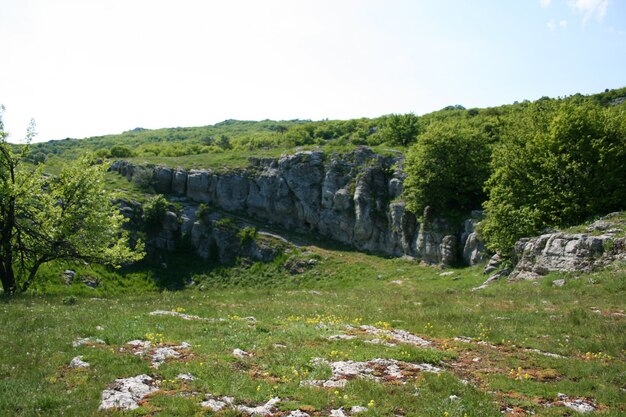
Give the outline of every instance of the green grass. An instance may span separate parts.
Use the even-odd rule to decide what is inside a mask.
[[[583,276],[568,275],[566,287],[552,287],[551,281],[563,276],[551,275],[536,282],[498,283],[476,293],[470,290],[484,280],[479,267],[453,270],[453,275],[440,276],[440,270],[399,259],[388,259],[346,250],[307,247],[321,259],[316,267],[293,277],[280,267],[281,259],[269,265],[238,266],[228,269],[178,255],[153,260],[130,270],[112,271],[96,266],[54,264],[45,269],[35,293],[2,300],[0,311],[0,416],[62,415],[77,416],[113,414],[97,411],[102,390],[115,379],[146,373],[164,381],[163,389],[130,415],[188,416],[212,414],[198,406],[205,394],[234,396],[238,403],[262,404],[271,396],[281,397],[281,410],[302,408],[325,415],[333,408],[373,404],[366,416],[412,415],[421,416],[500,416],[500,406],[521,406],[541,416],[567,415],[567,408],[540,406],[541,401],[554,401],[559,391],[575,397],[588,397],[609,410],[602,415],[624,415],[620,407],[626,400],[623,386],[626,320],[616,312],[622,311],[626,280],[623,270],[614,269]],[[329,367],[313,367],[311,358],[366,360],[378,357],[418,363],[426,362],[445,367],[443,374],[420,373],[402,386],[355,379],[342,389],[299,387],[302,379],[329,377]],[[162,334],[165,342],[192,344],[190,360],[168,362],[155,371],[146,360],[117,349],[131,339],[145,339],[147,333]],[[353,340],[331,341],[328,336],[345,332],[344,325],[368,324],[406,330],[433,341],[428,349],[402,345],[394,347],[366,343],[363,333]],[[156,309],[173,310],[224,321],[185,321],[177,317],[148,315]],[[105,340],[106,346],[72,348],[71,342],[78,337],[95,337]],[[78,277],[72,286],[62,285],[60,274],[65,267],[75,268]],[[67,369],[71,358],[80,354],[92,367],[85,370]],[[100,288],[92,289],[78,282],[84,274],[101,278]],[[193,373],[197,380],[187,383],[171,382],[181,372]],[[240,360],[230,355],[236,347],[255,354]],[[548,357],[526,350],[534,349],[561,354],[567,358]],[[460,335],[476,339],[472,344],[453,340]],[[68,294],[76,296],[76,303],[67,305]],[[199,283],[184,287],[191,277]],[[256,323],[243,318],[255,316]],[[186,288],[168,292],[167,288]]]

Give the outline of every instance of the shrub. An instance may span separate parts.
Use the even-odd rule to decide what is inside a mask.
[[[159,194],[152,197],[144,204],[143,209],[143,217],[146,225],[151,226],[156,226],[160,224],[163,220],[168,207],[168,203],[164,196]]]
[[[622,111],[602,108],[591,103],[576,103],[569,101],[561,103],[551,103],[543,101],[535,103],[517,117],[506,132],[503,142],[494,151],[493,165],[494,171],[487,184],[489,199],[485,205],[488,215],[483,226],[483,233],[491,250],[507,254],[519,238],[539,233],[546,227],[564,227],[583,222],[589,217],[623,209],[626,199],[626,118]]]
[[[111,157],[116,158],[121,158],[130,157],[134,156],[134,155],[133,151],[129,148],[125,146],[119,145],[115,145],[117,146],[113,146],[110,150],[110,153]]]

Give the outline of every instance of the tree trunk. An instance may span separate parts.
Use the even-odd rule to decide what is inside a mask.
[[[33,281],[40,266],[43,262],[44,261],[38,260],[37,260],[32,267],[29,273],[29,274],[28,278],[24,281],[20,290],[21,292],[25,292],[29,287]]]
[[[5,294],[11,294],[15,293],[16,289],[16,283],[14,274],[12,268],[10,267],[7,269],[3,263],[0,267],[0,281],[2,282],[2,286]]]

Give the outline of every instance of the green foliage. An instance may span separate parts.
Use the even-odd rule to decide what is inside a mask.
[[[489,176],[490,145],[488,137],[477,126],[459,123],[442,123],[438,122],[431,125],[409,152],[405,165],[407,176],[404,195],[409,203],[409,208],[417,213],[421,213],[426,206],[430,206],[438,213],[455,215],[464,214],[473,209],[479,208],[484,198],[483,185]]]
[[[116,145],[111,148],[109,152],[110,156],[114,158],[122,158],[135,156],[132,150],[126,146],[118,145]]]
[[[248,226],[243,228],[239,231],[238,236],[239,236],[241,245],[245,245],[250,243],[254,241],[256,239],[257,235],[257,228]]]
[[[24,291],[32,284],[41,265],[57,259],[107,263],[116,266],[141,259],[143,246],[140,242],[134,251],[130,249],[128,236],[121,228],[124,218],[112,204],[111,197],[104,187],[104,176],[107,166],[103,164],[96,164],[93,158],[86,156],[62,167],[57,176],[44,176],[41,165],[35,169],[21,163],[28,150],[28,146],[22,147],[20,153],[15,153],[5,140],[8,135],[3,131],[0,118],[0,276],[5,293],[12,293],[19,290]],[[30,124],[29,139],[34,133],[34,125]]]
[[[626,199],[626,115],[623,110],[616,108],[602,108],[590,102],[577,103],[572,101],[558,102],[541,101],[533,104],[511,121],[502,142],[495,149],[493,160],[493,174],[487,184],[489,199],[485,205],[488,215],[482,230],[490,248],[505,254],[509,252],[518,238],[539,233],[543,228],[569,226],[583,221],[590,216],[623,209]]]
[[[132,177],[132,182],[141,190],[146,192],[153,191],[153,175],[151,169],[139,169],[139,167]]]
[[[169,204],[165,197],[160,194],[158,194],[151,197],[143,206],[143,218],[146,224],[150,227],[157,226],[161,224],[163,220]]]
[[[393,114],[386,117],[384,126],[381,132],[382,139],[388,144],[406,147],[415,142],[420,131],[420,124],[419,119],[414,113],[408,113],[403,115],[399,114]]]

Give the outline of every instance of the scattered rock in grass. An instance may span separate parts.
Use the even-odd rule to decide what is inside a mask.
[[[73,341],[72,344],[73,347],[85,346],[102,345],[106,344],[106,342],[100,339],[88,337],[86,338],[79,338]]]
[[[71,361],[69,365],[70,368],[86,368],[91,367],[89,363],[82,360],[82,356],[75,356]]]
[[[126,343],[126,348],[121,348],[122,351],[126,349],[131,350],[136,356],[149,356],[151,361],[152,367],[157,368],[166,361],[173,358],[180,359],[192,345],[187,342],[183,342],[179,345],[166,345],[162,344],[153,346],[150,341],[137,340],[133,340]]]
[[[472,291],[475,291],[480,290],[486,288],[488,284],[501,278],[509,275],[510,274],[510,270],[505,268],[499,271],[492,275],[485,281],[479,286],[472,289]]]
[[[343,408],[342,407],[340,408],[331,410],[330,415],[330,417],[347,417],[347,416],[344,412]]]
[[[311,416],[307,413],[303,411],[299,410],[293,410],[286,416],[289,417],[309,417]]]
[[[440,276],[449,276],[454,274],[454,272],[452,271],[445,271],[447,272],[443,272],[438,275]]]
[[[149,313],[150,316],[165,315],[172,316],[181,318],[185,320],[207,320],[207,319],[194,315],[189,315],[184,313],[173,311],[157,310]]]
[[[283,344],[277,343],[278,344],[273,344],[273,347],[275,348],[279,348],[283,349],[288,347],[287,346]]]
[[[302,386],[317,386],[329,388],[342,387],[351,379],[360,378],[370,379],[379,382],[405,381],[408,377],[413,376],[418,372],[431,372],[440,373],[442,369],[426,363],[420,364],[416,364],[398,361],[393,359],[382,359],[378,358],[367,362],[345,361],[330,362],[320,358],[313,358],[312,362],[316,367],[323,364],[330,366],[332,370],[332,376],[327,380],[309,380],[300,382]]]
[[[176,376],[176,379],[183,381],[191,381],[195,380],[195,377],[191,374],[180,374]]]
[[[457,401],[460,400],[460,397],[456,395],[450,395],[449,398],[449,400],[453,401]]]
[[[242,405],[237,406],[236,409],[238,411],[247,414],[251,416],[261,416],[272,415],[275,409],[275,405],[280,402],[280,398],[274,397],[268,401],[268,402],[261,406],[254,407],[250,407]]]
[[[355,414],[365,412],[369,411],[368,410],[368,408],[360,406],[352,406],[350,410],[351,414]]]
[[[237,358],[240,359],[251,356],[251,354],[241,349],[237,348],[232,351],[232,355]]]
[[[421,347],[430,345],[431,342],[413,334],[403,330],[394,329],[390,330],[384,329],[380,329],[374,326],[367,325],[363,325],[358,328],[366,333],[381,336],[386,343],[403,343],[410,344]]]
[[[538,349],[532,349],[528,348],[530,349],[524,349],[525,352],[530,352],[539,354],[545,356],[555,358],[565,358],[567,357],[558,354],[542,351]]]
[[[490,259],[485,267],[483,271],[484,274],[488,274],[492,272],[497,270],[503,262],[503,258],[499,255],[498,254],[494,254]]]
[[[113,409],[132,410],[139,407],[138,403],[148,395],[158,389],[155,385],[155,380],[147,375],[143,374],[134,377],[118,379],[106,389],[102,393],[102,400],[99,409],[102,410]]]
[[[217,398],[207,395],[206,400],[200,403],[200,407],[207,408],[214,412],[217,412],[227,407],[233,407],[234,402],[234,398],[230,397],[225,397],[227,396]]]
[[[330,340],[352,340],[356,338],[356,336],[352,335],[340,334],[336,334],[338,335],[333,335],[328,338]]]
[[[562,287],[566,284],[565,279],[557,279],[552,282],[552,285],[556,287]]]
[[[246,316],[248,317],[244,317],[243,319],[251,323],[256,323],[257,321],[257,319],[255,317],[251,316]]]
[[[390,284],[402,285],[403,284],[403,280],[392,280],[394,281],[390,281]]]
[[[596,411],[597,407],[592,401],[584,398],[572,398],[566,395],[567,394],[558,393],[557,396],[559,400],[552,405],[562,405],[575,411],[581,413],[586,413]]]
[[[101,331],[105,330],[104,329],[104,327],[99,325],[97,327],[96,325],[96,330]]]

